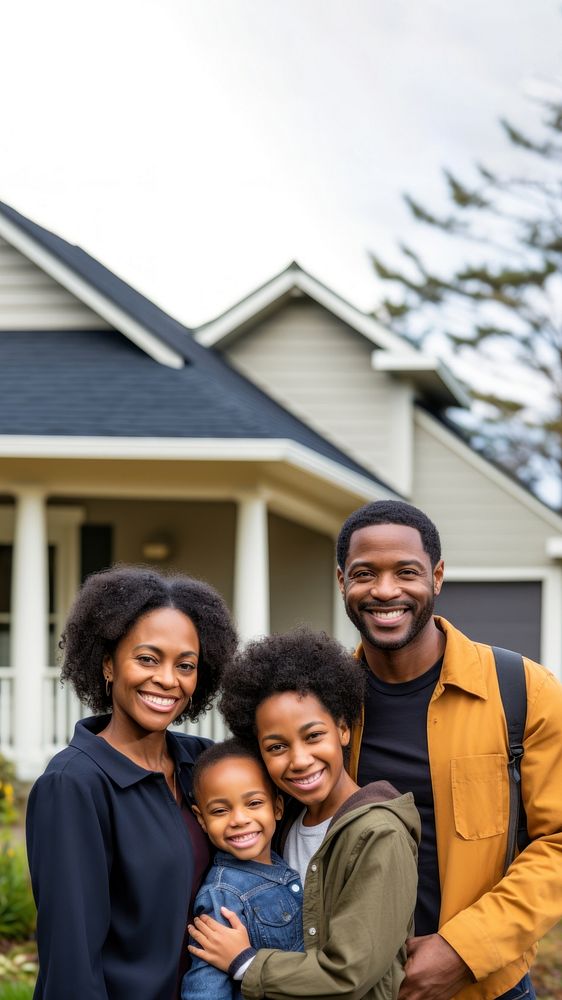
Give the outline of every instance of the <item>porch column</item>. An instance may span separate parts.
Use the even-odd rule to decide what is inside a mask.
[[[333,633],[335,638],[350,651],[354,651],[359,641],[360,636],[358,632],[347,616],[344,602],[334,570],[333,624]]]
[[[234,612],[242,642],[269,633],[269,562],[268,539],[267,504],[263,498],[256,496],[240,498],[238,503],[236,537],[234,584]]]
[[[15,497],[15,511],[12,578],[11,665],[14,672],[14,745],[19,777],[30,781],[40,773],[45,763],[43,743],[42,709],[44,678],[48,655],[47,631],[48,627],[48,585],[46,511],[45,493],[41,488],[29,486],[17,490]]]

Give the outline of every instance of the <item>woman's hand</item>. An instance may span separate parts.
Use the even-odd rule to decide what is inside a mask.
[[[204,915],[194,918],[194,923],[187,926],[190,934],[200,947],[189,945],[188,950],[193,954],[206,961],[223,972],[227,972],[233,960],[242,952],[250,946],[250,940],[246,928],[235,913],[225,907],[221,907],[221,913],[230,922],[230,927],[220,923],[210,916]]]

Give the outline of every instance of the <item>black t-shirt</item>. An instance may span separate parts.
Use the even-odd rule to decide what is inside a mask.
[[[381,681],[369,670],[365,708],[365,722],[358,771],[358,784],[362,786],[376,780],[387,779],[401,793],[412,791],[421,819],[422,834],[419,855],[419,876],[418,895],[415,916],[415,935],[422,935],[437,932],[441,900],[437,857],[434,806],[429,764],[427,740],[427,714],[428,706],[440,673],[443,657],[423,674],[408,682],[392,684]]]

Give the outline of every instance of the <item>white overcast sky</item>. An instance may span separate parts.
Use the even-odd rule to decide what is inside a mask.
[[[558,0],[97,0],[0,0],[0,198],[31,218],[81,246],[189,326],[212,318],[294,259],[363,309],[371,309],[380,294],[368,261],[368,250],[391,255],[398,239],[411,239],[411,224],[400,195],[407,190],[434,207],[442,196],[441,169],[446,164],[461,174],[477,160],[499,169],[509,169],[511,152],[497,124],[501,114],[531,128],[537,114],[527,94],[542,82],[560,78],[562,71],[562,11]],[[430,236],[416,229],[415,240],[422,249]]]

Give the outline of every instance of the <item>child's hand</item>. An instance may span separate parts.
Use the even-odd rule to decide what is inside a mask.
[[[232,962],[239,954],[250,946],[250,940],[246,928],[235,913],[225,907],[221,907],[221,912],[228,920],[231,926],[227,927],[208,915],[204,915],[194,918],[194,924],[188,924],[188,931],[200,947],[189,945],[188,950],[193,954],[201,958],[220,970],[227,972]]]

